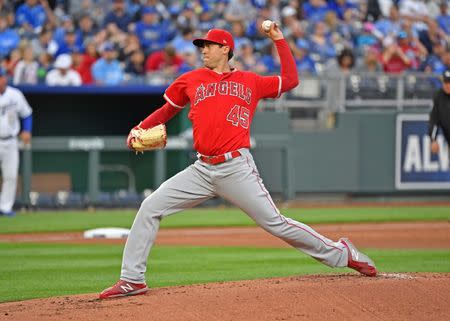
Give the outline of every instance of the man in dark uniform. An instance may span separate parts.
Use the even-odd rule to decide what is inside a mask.
[[[430,114],[428,135],[429,134],[431,138],[431,152],[435,154],[439,152],[439,145],[436,139],[439,126],[442,129],[444,136],[448,144],[450,144],[450,68],[444,71],[442,78],[442,88],[436,91],[433,98],[433,108]]]

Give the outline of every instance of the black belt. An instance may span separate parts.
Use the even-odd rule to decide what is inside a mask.
[[[8,140],[13,138],[16,136],[11,136],[13,135],[10,136],[0,137],[0,140]]]

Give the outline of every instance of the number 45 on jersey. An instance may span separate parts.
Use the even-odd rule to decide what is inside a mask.
[[[226,118],[227,120],[228,121],[232,123],[232,125],[237,127],[240,126],[246,130],[249,126],[249,121],[250,113],[249,109],[246,108],[242,106],[236,105],[232,107]]]

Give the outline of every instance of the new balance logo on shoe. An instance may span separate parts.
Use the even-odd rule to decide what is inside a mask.
[[[133,287],[128,283],[124,284],[126,285],[122,285],[120,286],[122,290],[126,293],[128,293],[128,292],[133,290]]]
[[[127,296],[129,296],[145,294],[149,289],[145,283],[133,283],[120,280],[112,286],[106,289],[100,293],[99,298],[102,299],[106,299]]]

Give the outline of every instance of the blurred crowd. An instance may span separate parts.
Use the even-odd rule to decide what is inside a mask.
[[[235,37],[235,51],[232,63],[236,68],[268,74],[279,72],[280,65],[277,53],[270,41],[259,30],[262,21],[269,19],[279,24],[293,51],[300,74],[320,75],[330,73],[358,71],[395,73],[418,71],[439,74],[450,65],[450,17],[447,0],[234,0],[197,0],[191,1],[169,0],[0,0],[0,53],[1,65],[6,68],[13,84],[41,84],[71,86],[94,84],[103,85],[132,84],[160,84],[168,81],[177,75],[201,66],[200,53],[192,44],[192,40],[213,28],[229,29]]]

